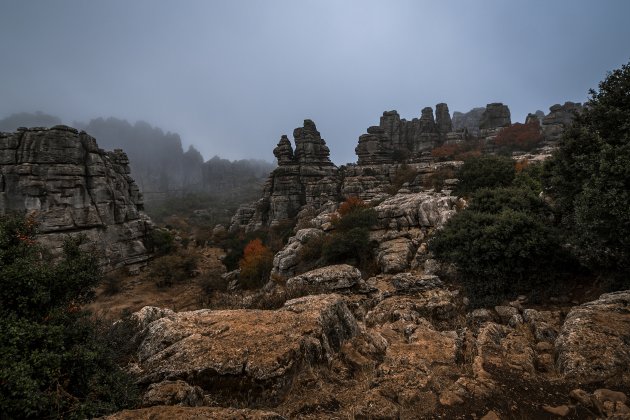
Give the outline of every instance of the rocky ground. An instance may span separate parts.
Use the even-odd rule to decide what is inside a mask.
[[[369,278],[361,290],[347,282],[334,293],[312,295],[288,301],[278,310],[203,310],[179,312],[148,306],[135,313],[137,352],[132,368],[144,388],[143,409],[118,413],[110,418],[164,418],[181,415],[190,418],[420,418],[599,418],[630,418],[626,400],[630,384],[630,291],[604,294],[597,300],[573,307],[561,305],[539,310],[520,300],[490,309],[465,310],[464,299],[434,276],[408,273]]]
[[[110,418],[228,418],[241,419],[310,418],[404,419],[421,418],[574,418],[630,418],[627,402],[630,381],[630,290],[593,296],[593,290],[574,289],[542,306],[530,303],[525,296],[492,308],[472,310],[457,286],[436,276],[436,262],[426,253],[426,237],[463,204],[445,194],[404,192],[376,204],[378,222],[369,235],[378,243],[375,254],[380,274],[365,279],[359,269],[343,263],[296,274],[296,257],[307,236],[327,234],[332,208],[327,208],[306,228],[298,231],[274,260],[274,278],[261,292],[271,296],[299,296],[265,310],[244,302],[221,310],[174,311],[155,304],[133,313],[130,324],[135,348],[129,370],[135,374],[144,393],[141,408],[115,414]]]

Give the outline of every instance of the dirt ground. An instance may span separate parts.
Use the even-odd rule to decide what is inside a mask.
[[[168,308],[177,311],[183,311],[200,309],[204,307],[203,292],[196,278],[210,272],[224,272],[225,269],[219,258],[224,255],[224,251],[218,248],[202,248],[194,251],[199,253],[198,276],[178,282],[169,287],[158,288],[148,269],[143,270],[139,275],[133,276],[126,275],[120,277],[120,291],[115,294],[106,293],[106,285],[101,285],[96,291],[96,299],[85,307],[98,317],[115,319],[120,318],[122,314],[136,311],[145,306],[154,306]]]

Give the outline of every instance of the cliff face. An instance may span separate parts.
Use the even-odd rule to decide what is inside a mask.
[[[90,243],[95,246],[104,267],[109,269],[124,265],[135,265],[143,263],[149,257],[143,242],[152,223],[143,212],[142,197],[136,184],[129,174],[129,162],[125,153],[120,150],[106,152],[99,148],[94,138],[85,133],[66,126],[55,126],[49,129],[43,128],[20,129],[13,133],[0,133],[0,214],[12,211],[25,212],[34,216],[39,224],[39,240],[56,252],[60,252],[65,236],[84,234]]]

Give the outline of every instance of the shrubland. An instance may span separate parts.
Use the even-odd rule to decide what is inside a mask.
[[[95,255],[80,248],[81,239],[68,239],[64,245],[63,256],[57,261],[47,259],[47,254],[34,240],[36,226],[33,220],[14,215],[0,216],[0,325],[0,410],[3,418],[82,418],[100,416],[136,404],[138,395],[131,378],[115,364],[115,350],[97,328],[97,324],[81,306],[93,299],[93,289],[102,278]]]

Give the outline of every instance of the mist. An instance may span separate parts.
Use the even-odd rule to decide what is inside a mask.
[[[500,101],[510,106],[513,121],[524,121],[526,114],[565,101],[585,102],[588,92],[610,70],[628,61],[630,32],[626,19],[630,12],[630,2],[547,1],[503,2],[499,0],[431,2],[405,1],[236,1],[224,2],[126,1],[90,2],[79,1],[35,2],[4,0],[0,8],[0,120],[15,113],[41,111],[69,124],[111,117],[135,123],[140,120],[180,137],[184,151],[192,144],[206,160],[215,155],[230,159],[254,158],[273,161],[272,151],[282,134],[289,134],[307,118],[314,120],[330,148],[332,160],[338,164],[356,161],[354,150],[358,138],[368,126],[377,124],[382,111],[395,109],[407,120],[420,115],[421,108],[446,101],[452,113]]]

